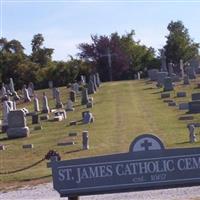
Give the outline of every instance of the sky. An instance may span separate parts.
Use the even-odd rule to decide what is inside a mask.
[[[79,51],[78,44],[87,42],[91,42],[91,35],[109,35],[114,32],[117,32],[121,35],[134,30],[136,34],[134,38],[147,46],[155,48],[156,50],[162,48],[165,44],[166,40],[165,36],[168,35],[167,26],[171,21],[181,20],[189,31],[190,36],[196,42],[200,42],[200,0],[185,1],[177,0],[140,0],[107,0],[76,0],[72,1],[66,0],[49,1],[45,0],[0,0],[0,37],[4,37],[8,40],[15,39],[19,40],[25,48],[27,54],[31,54],[31,41],[34,35],[40,33],[43,35],[45,40],[44,45],[45,47],[54,49],[53,60],[65,60],[69,59],[69,55],[75,56]]]

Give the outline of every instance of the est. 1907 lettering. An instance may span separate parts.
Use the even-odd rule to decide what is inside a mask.
[[[159,181],[167,179],[166,178],[166,174],[154,174],[156,175],[151,175],[151,181]]]

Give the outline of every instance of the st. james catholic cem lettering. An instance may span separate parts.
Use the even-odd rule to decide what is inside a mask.
[[[119,192],[145,190],[149,189],[162,188],[197,185],[200,183],[200,148],[165,149],[163,144],[159,138],[153,135],[148,134],[144,134],[135,139],[130,146],[129,152],[125,153],[102,156],[96,157],[70,160],[60,161],[53,160],[47,165],[52,168],[54,188],[56,190],[60,193],[61,197],[68,196],[74,196],[94,194]]]

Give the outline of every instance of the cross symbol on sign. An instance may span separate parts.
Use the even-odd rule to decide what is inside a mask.
[[[149,143],[147,139],[146,138],[142,144],[141,142],[141,147],[144,147],[146,152],[147,150],[148,152],[149,148],[150,146],[151,148],[152,144],[150,141]]]

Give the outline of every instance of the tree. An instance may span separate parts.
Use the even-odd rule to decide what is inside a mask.
[[[38,64],[42,67],[44,67],[46,66],[51,62],[52,56],[54,49],[50,48],[47,48],[43,47],[42,49],[43,41],[44,43],[44,39],[42,35],[43,34],[35,34],[33,38],[31,43],[32,47],[32,51],[31,58],[32,61]]]
[[[146,68],[150,68],[155,61],[155,53],[153,48],[149,48],[144,45],[141,45],[139,41],[136,42],[133,37],[136,33],[132,30],[124,35],[120,36],[116,33],[113,33],[109,36],[99,36],[95,35],[91,37],[92,39],[92,44],[84,43],[80,44],[78,48],[82,51],[79,55],[81,59],[85,59],[85,61],[90,61],[94,67],[94,70],[97,70],[100,74],[102,81],[106,81],[110,80],[109,74],[111,73],[109,70],[109,62],[111,62],[112,69],[112,73],[113,80],[129,79],[133,78],[134,74]],[[108,54],[111,53],[111,59],[109,60]]]
[[[184,62],[185,62],[189,60],[198,55],[199,43],[195,43],[191,38],[189,34],[188,29],[183,25],[182,21],[177,21],[175,22],[171,21],[167,27],[169,34],[169,35],[165,37],[167,38],[166,45],[164,46],[166,58],[167,58],[167,62],[168,62],[172,61],[174,64],[178,64],[181,58]]]

